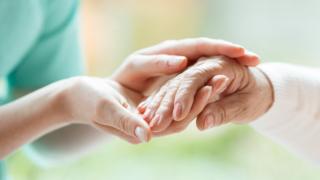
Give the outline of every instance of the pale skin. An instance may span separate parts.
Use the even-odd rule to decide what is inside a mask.
[[[202,58],[195,64],[191,67],[166,83],[160,90],[139,106],[140,113],[144,113],[144,118],[150,123],[152,130],[155,135],[160,136],[181,132],[188,126],[191,121],[197,117],[197,127],[201,130],[203,130],[231,122],[236,123],[248,123],[253,121],[262,115],[269,109],[273,102],[273,91],[272,86],[266,75],[260,70],[254,67],[248,68],[229,58],[218,56],[219,57]],[[211,91],[208,90],[206,95],[199,98],[199,94],[206,88],[211,88]]]
[[[34,140],[42,136],[44,136],[34,143],[34,150],[41,154],[47,154],[45,149],[49,149],[54,153],[57,143],[62,147],[57,147],[59,153],[74,154],[75,152],[68,152],[68,149],[63,149],[71,143],[64,140],[69,139],[73,140],[72,147],[74,150],[84,148],[96,143],[105,138],[105,134],[112,134],[132,143],[139,143],[143,141],[149,141],[151,137],[151,131],[147,123],[135,112],[136,105],[142,101],[151,92],[158,88],[160,83],[169,75],[173,75],[184,70],[189,62],[196,61],[199,57],[221,55],[236,59],[241,63],[245,65],[254,65],[258,64],[258,57],[239,46],[234,44],[222,41],[202,38],[196,38],[177,41],[169,41],[137,52],[130,56],[117,72],[109,79],[89,77],[77,77],[64,80],[54,83],[10,103],[0,107],[0,160],[21,146]],[[202,90],[204,91],[200,97],[208,95],[207,90]]]

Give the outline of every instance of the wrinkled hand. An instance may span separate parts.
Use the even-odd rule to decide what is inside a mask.
[[[237,71],[241,69],[245,71],[234,74],[233,81],[240,83],[238,84],[231,83],[228,89],[223,93],[221,98],[219,101],[208,104],[198,117],[197,120],[197,127],[201,130],[203,130],[222,125],[230,122],[237,123],[247,123],[251,122],[255,120],[267,112],[272,105],[274,100],[274,91],[271,83],[267,76],[263,71],[258,68],[249,68],[245,70],[242,68],[237,68],[236,67]]]
[[[237,63],[237,61],[223,57],[214,57],[212,58],[203,58],[184,72],[171,80],[165,85],[154,95],[139,106],[140,112],[144,114],[144,118],[150,123],[153,132],[157,135],[164,135],[179,132],[185,129],[192,120],[201,112],[198,118],[197,123],[199,129],[203,129],[235,120],[236,122],[240,122],[245,118],[253,119],[261,112],[268,108],[269,104],[262,106],[260,101],[251,101],[263,98],[272,97],[270,85],[267,79],[261,72],[254,68],[248,68]],[[245,109],[246,111],[239,115],[239,111],[231,113],[231,108]],[[256,111],[258,104],[261,108],[260,112]],[[232,102],[225,104],[230,99],[238,103]],[[221,94],[221,100],[219,100],[219,94]],[[215,114],[213,118],[211,114]],[[234,119],[236,115],[238,118]]]

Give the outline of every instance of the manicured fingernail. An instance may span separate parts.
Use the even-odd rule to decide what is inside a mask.
[[[151,129],[152,128],[156,125],[159,125],[160,121],[160,117],[161,118],[159,114],[157,114],[154,119],[153,118],[150,124]]]
[[[142,142],[144,143],[148,141],[147,133],[143,128],[139,127],[138,126],[135,130],[135,134],[138,139]]]
[[[214,120],[212,115],[207,115],[205,119],[205,127],[203,128],[207,129],[212,128],[214,125]]]
[[[173,116],[174,120],[179,120],[180,116],[181,118],[182,112],[182,107],[181,103],[177,102],[179,103],[176,103],[174,107]]]

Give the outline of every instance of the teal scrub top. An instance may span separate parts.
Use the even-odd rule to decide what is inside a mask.
[[[84,68],[79,39],[79,29],[77,19],[79,0],[6,0],[0,2],[0,77],[5,79],[9,91],[15,89],[29,90],[36,89],[58,80],[81,74],[84,72]],[[3,165],[0,160],[0,180],[4,178]]]

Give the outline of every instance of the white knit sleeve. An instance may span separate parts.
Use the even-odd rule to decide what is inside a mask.
[[[259,68],[265,72],[272,82],[275,94],[275,102],[269,111],[262,117],[255,121],[251,124],[256,130],[269,137],[275,141],[287,147],[292,151],[309,159],[320,163],[320,69],[277,63],[260,64]]]

